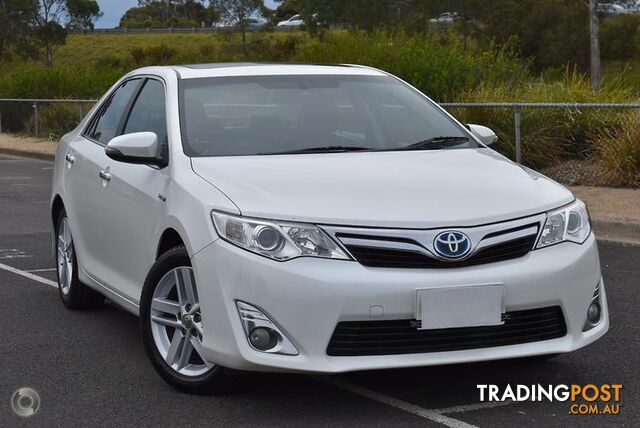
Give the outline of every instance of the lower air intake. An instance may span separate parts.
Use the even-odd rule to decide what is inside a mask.
[[[357,321],[340,322],[336,328],[327,349],[327,354],[331,356],[355,356],[405,354],[441,352],[504,346],[555,339],[565,336],[567,331],[564,317],[560,306],[508,312],[503,325],[427,330],[417,330],[415,320]]]

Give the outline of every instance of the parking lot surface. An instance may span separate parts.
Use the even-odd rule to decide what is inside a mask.
[[[569,425],[592,426],[638,426],[640,422],[640,371],[638,365],[640,350],[640,325],[637,318],[640,298],[640,247],[600,243],[601,260],[610,307],[611,329],[605,337],[588,347],[543,363],[512,361],[354,373],[332,376],[268,374],[237,374],[237,388],[222,397],[190,396],[174,391],[155,374],[144,353],[135,317],[111,305],[92,311],[68,311],[60,303],[55,285],[54,259],[51,253],[50,223],[48,209],[52,164],[48,162],[0,155],[0,426],[25,425],[77,425],[284,426],[448,426],[452,427]],[[623,384],[619,415],[569,415],[569,402],[479,403],[478,384],[516,385],[599,384]],[[35,389],[40,395],[40,409],[34,416],[25,419],[14,415],[10,404],[12,392],[24,386]]]

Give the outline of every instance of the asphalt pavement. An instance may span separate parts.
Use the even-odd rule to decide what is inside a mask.
[[[638,314],[640,303],[640,247],[600,242],[601,261],[609,299],[611,328],[605,337],[588,347],[544,363],[512,361],[352,373],[332,376],[238,373],[236,388],[222,397],[205,397],[182,394],[168,387],[154,372],[144,353],[135,317],[111,305],[88,311],[69,311],[64,308],[54,287],[55,275],[51,244],[48,204],[52,171],[51,162],[0,155],[0,426],[58,426],[62,425],[123,426],[321,426],[447,426],[454,427],[579,425],[584,426],[640,426],[640,371],[638,367],[640,351],[640,329]],[[621,407],[618,415],[570,415],[568,402],[479,403],[478,384],[516,385],[599,384],[622,383]],[[33,417],[21,419],[11,409],[11,395],[20,387],[31,387],[40,395],[40,409]]]

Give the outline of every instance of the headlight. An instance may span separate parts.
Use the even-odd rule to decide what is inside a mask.
[[[303,224],[247,218],[216,211],[212,211],[212,219],[218,234],[227,241],[242,248],[276,260],[283,261],[302,256],[341,259],[348,260],[349,258],[344,252],[326,233],[316,226],[308,224]]]
[[[581,244],[586,240],[591,231],[591,224],[586,206],[583,201],[577,200],[562,208],[548,212],[546,221],[541,235],[535,248],[541,248],[565,241],[575,242]]]

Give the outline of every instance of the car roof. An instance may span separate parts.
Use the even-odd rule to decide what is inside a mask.
[[[239,62],[198,64],[170,66],[178,75],[182,79],[187,79],[209,77],[246,76],[271,75],[359,75],[380,76],[387,75],[379,70],[363,66],[344,64],[312,64],[290,63],[261,63]]]

